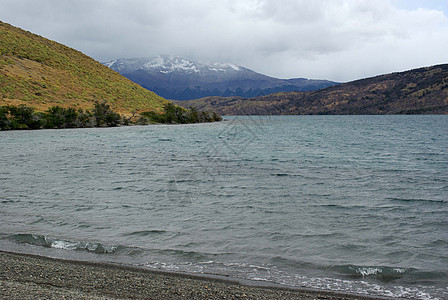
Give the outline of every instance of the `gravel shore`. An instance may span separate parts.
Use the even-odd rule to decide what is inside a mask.
[[[204,277],[173,273],[150,271],[136,268],[117,265],[63,260],[30,255],[5,252],[0,251],[0,299],[143,299],[379,299],[360,296],[343,294],[321,291],[266,287],[248,286],[232,281]]]

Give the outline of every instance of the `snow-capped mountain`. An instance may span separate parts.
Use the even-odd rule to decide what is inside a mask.
[[[177,72],[177,73],[194,74],[200,76],[208,76],[212,74],[219,73],[239,72],[244,68],[228,63],[212,63],[203,61],[199,62],[196,62],[183,58],[164,55],[148,58],[142,58],[120,59],[104,63],[103,64],[121,73],[126,74],[141,70],[150,73],[161,73],[165,74]]]
[[[131,80],[167,99],[180,100],[187,100],[200,98],[208,96],[233,96],[252,97],[286,91],[309,91],[335,85],[335,82],[323,80],[312,80],[301,78],[284,80],[263,75],[246,68],[229,63],[219,63],[199,61],[198,62],[183,58],[162,55],[157,57],[143,58],[119,59],[103,63]]]

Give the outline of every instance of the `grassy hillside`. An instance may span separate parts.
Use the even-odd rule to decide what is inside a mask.
[[[228,98],[211,97],[190,101],[175,102],[184,106],[194,106],[200,109],[213,109],[224,115],[241,114],[420,114],[424,113],[441,114],[448,114],[448,64],[411,70],[404,72],[389,74],[355,81],[312,92],[296,92],[280,93],[266,96],[247,99],[234,97]]]
[[[89,109],[94,106],[94,101],[106,101],[114,111],[124,114],[128,114],[133,111],[149,111],[162,112],[164,106],[168,101],[132,82],[119,74],[80,52],[60,44],[2,22],[0,22],[0,105],[17,105],[24,104],[42,111],[52,106],[71,107]]]

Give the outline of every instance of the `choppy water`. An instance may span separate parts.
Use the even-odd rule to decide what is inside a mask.
[[[116,262],[156,269],[212,274],[301,287],[321,288],[365,294],[424,299],[448,297],[448,116],[278,116],[274,117],[232,117],[227,122],[195,125],[0,132],[0,249],[79,259]]]

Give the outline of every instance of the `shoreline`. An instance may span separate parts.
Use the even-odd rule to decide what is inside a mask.
[[[263,283],[259,284],[250,284],[234,279],[224,279],[217,276],[202,274],[189,274],[152,270],[131,266],[108,263],[68,260],[35,255],[10,252],[0,250],[0,299],[31,299],[35,298],[56,299],[67,297],[71,299],[232,299],[376,299],[390,299],[383,297],[351,294],[320,290],[301,288],[270,286]]]

